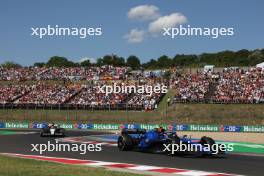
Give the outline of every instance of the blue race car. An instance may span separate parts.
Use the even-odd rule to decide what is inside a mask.
[[[212,138],[204,136],[199,140],[195,140],[185,135],[183,137],[179,137],[175,132],[167,132],[161,127],[149,131],[134,129],[136,130],[127,129],[123,129],[118,139],[117,143],[119,150],[124,151],[134,150],[137,151],[157,153],[162,153],[170,155],[183,155],[198,154],[204,156],[219,156],[225,154],[226,149],[224,144],[216,144]]]

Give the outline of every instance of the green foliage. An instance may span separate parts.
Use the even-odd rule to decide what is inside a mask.
[[[46,65],[48,66],[46,67],[73,67],[78,66],[78,64],[68,60],[67,58],[58,56],[54,56],[50,58]]]
[[[18,68],[23,67],[17,63],[16,63],[12,61],[8,61],[4,62],[2,65],[1,63],[1,67],[6,68]]]
[[[0,166],[1,164],[0,175],[3,176],[89,176],[141,176],[143,175],[121,172],[116,171],[112,171],[102,168],[94,168],[85,166],[77,165],[70,165],[44,161],[40,161],[29,159],[18,158],[1,155],[0,156]]]
[[[81,62],[80,65],[83,67],[90,67],[91,65],[90,60],[88,59],[86,60]]]
[[[120,66],[124,66],[126,65],[125,60],[123,57],[120,57],[116,55],[106,55],[102,58],[97,59],[97,61],[96,65],[98,66],[107,65]]]
[[[172,65],[172,61],[168,56],[164,55],[160,57],[159,57],[157,61],[158,63],[158,65],[155,65],[159,68],[170,68]]]
[[[200,55],[188,55],[180,54],[182,55],[177,55],[173,58],[169,58],[166,56],[162,56],[156,60],[153,59],[143,65],[144,68],[151,69],[168,68],[177,66],[182,67],[200,67],[206,65],[214,65],[217,67],[221,67],[242,66],[254,66],[259,63],[264,62],[264,49],[260,50],[249,51],[249,50],[244,49],[236,52],[232,51],[225,51],[214,53],[204,53]]]
[[[254,52],[249,55],[248,60],[249,64],[251,65],[255,65],[259,63],[264,62],[264,50],[255,50]]]
[[[112,62],[113,62],[112,65],[117,66],[125,66],[126,65],[125,60],[123,57],[114,56]]]
[[[43,67],[47,64],[43,62],[36,62],[36,64],[35,62],[33,66],[36,67]]]
[[[139,58],[133,55],[132,55],[128,57],[127,60],[127,66],[131,67],[133,69],[139,69],[140,67],[140,62]]]
[[[103,59],[102,58],[98,58],[96,64],[96,66],[101,66],[105,63],[103,63]]]
[[[74,67],[78,66],[89,67],[93,65],[100,66],[106,65],[121,66],[128,66],[134,69],[138,69],[142,67],[146,69],[163,69],[175,67],[201,67],[205,65],[214,65],[217,67],[245,66],[254,66],[259,63],[264,62],[264,49],[259,49],[250,51],[245,49],[234,52],[228,50],[215,53],[203,53],[199,55],[192,55],[178,54],[171,58],[165,55],[162,56],[156,59],[152,59],[145,63],[141,64],[140,59],[136,56],[132,55],[127,58],[127,61],[122,57],[115,55],[106,55],[102,58],[98,58],[96,64],[92,64],[89,60],[84,61],[79,64],[68,60],[67,58],[58,56],[54,56],[49,59],[47,63],[35,63],[34,66],[43,67],[43,66],[52,67]],[[22,67],[18,64],[13,62],[6,62],[0,65],[3,67],[9,68],[16,67]]]
[[[177,55],[173,58],[172,63],[173,61],[173,66],[182,66],[180,67],[189,66],[193,66],[197,65],[198,61],[198,57],[195,55],[187,55],[181,54],[183,55]]]
[[[156,60],[152,59],[148,62],[141,65],[144,66],[142,67],[149,69],[154,69],[158,68],[158,62]]]

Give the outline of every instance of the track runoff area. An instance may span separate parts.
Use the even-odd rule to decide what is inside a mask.
[[[117,146],[117,142],[116,142],[118,134],[108,132],[73,130],[67,130],[65,138],[57,137],[40,137],[40,130],[15,130],[0,130],[0,142],[1,140],[0,150],[1,154],[6,156],[23,158],[54,162],[64,164],[79,165],[83,165],[91,167],[101,167],[113,170],[153,175],[195,175],[202,176],[206,175],[210,176],[217,175],[263,175],[263,168],[264,156],[263,158],[264,145],[259,144],[241,143],[233,142],[234,146],[234,153],[229,153],[222,157],[205,157],[190,155],[192,156],[169,156],[165,154],[135,151],[120,151]],[[47,149],[40,154],[40,144],[50,146],[50,148],[60,144],[67,144],[71,145],[71,151],[63,151],[49,150]]]

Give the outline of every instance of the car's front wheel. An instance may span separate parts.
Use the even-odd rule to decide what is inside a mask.
[[[174,146],[173,148],[173,145],[178,145],[179,147],[180,143],[180,138],[177,136],[171,136],[167,142],[166,145],[167,145],[166,150],[166,154],[169,155],[179,155],[182,153],[179,151],[171,151],[176,147]]]
[[[119,136],[117,143],[119,150],[123,151],[127,151],[132,149],[133,148],[133,144],[132,137],[128,135],[121,135],[123,136]]]

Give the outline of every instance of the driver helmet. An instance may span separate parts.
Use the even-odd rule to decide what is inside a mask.
[[[54,123],[51,123],[47,126],[51,127],[54,126]]]
[[[165,131],[165,129],[161,126],[156,130],[160,133],[166,132]]]

